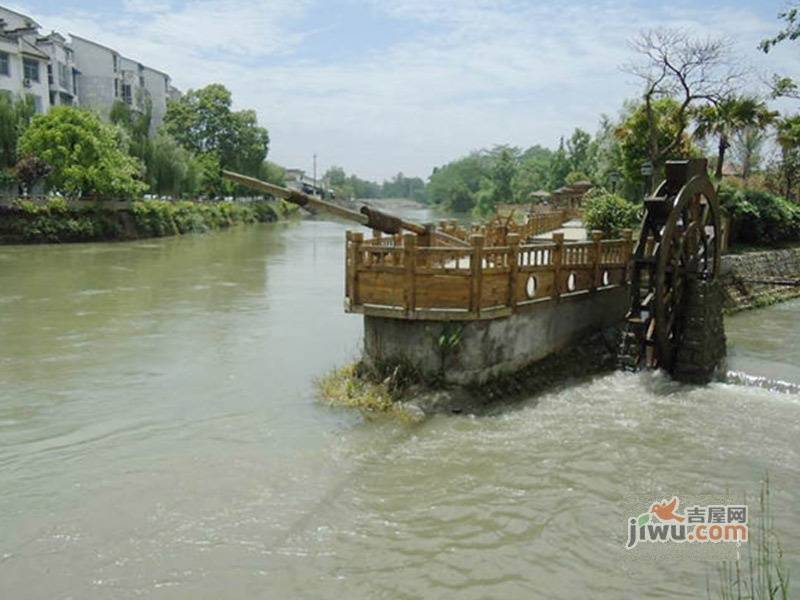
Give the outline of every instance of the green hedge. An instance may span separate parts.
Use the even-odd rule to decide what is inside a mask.
[[[595,230],[602,230],[607,237],[618,237],[623,229],[636,229],[640,223],[642,210],[641,206],[633,203],[620,196],[613,194],[601,189],[596,189],[587,193],[583,205],[583,220],[588,232]]]
[[[209,203],[199,203],[188,201],[143,200],[134,202],[130,212],[105,209],[100,205],[83,208],[70,208],[63,199],[53,198],[45,204],[35,204],[29,201],[19,201],[0,213],[0,240],[8,242],[47,243],[95,241],[134,238],[159,237],[226,228],[232,225],[274,221],[291,211],[279,203],[274,205],[265,201],[257,201],[245,204],[227,202]]]
[[[732,219],[732,242],[756,245],[769,245],[784,242],[800,241],[800,205],[778,196],[766,192],[744,189],[723,185],[718,192],[720,204]]]

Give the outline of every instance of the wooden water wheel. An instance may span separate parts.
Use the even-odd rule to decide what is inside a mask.
[[[662,368],[671,373],[683,335],[687,282],[692,278],[711,280],[718,275],[720,256],[720,215],[715,189],[707,173],[706,159],[691,159],[686,161],[671,161],[666,164],[666,178],[653,195],[644,202],[645,210],[640,236],[634,251],[630,282],[631,306],[626,318],[627,324],[622,344],[622,366],[633,371],[643,367]]]

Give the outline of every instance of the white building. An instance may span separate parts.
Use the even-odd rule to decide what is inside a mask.
[[[71,33],[71,46],[74,53],[76,65],[80,75],[78,79],[78,97],[80,105],[94,109],[107,119],[115,101],[123,101],[136,111],[144,111],[149,102],[152,110],[151,133],[155,131],[162,121],[166,111],[167,99],[180,94],[172,87],[169,75],[123,56],[113,49]]]
[[[37,39],[37,47],[48,56],[48,63],[47,67],[49,88],[49,100],[51,106],[66,105],[77,105],[77,97],[78,71],[75,64],[74,52],[63,36],[55,31],[48,35]]]
[[[48,78],[49,55],[37,45],[39,25],[30,18],[0,6],[0,91],[18,97],[28,96],[32,98],[37,112],[46,112],[50,105],[50,88]]]
[[[40,25],[31,18],[0,6],[0,90],[16,97],[31,96],[38,112],[46,112],[51,106],[66,105],[78,105],[92,109],[107,119],[115,102],[124,102],[136,111],[144,111],[149,104],[152,110],[151,135],[159,127],[166,112],[167,100],[180,98],[180,92],[172,86],[169,75],[121,55],[115,50],[73,34],[69,42],[57,32],[44,36],[39,35]]]

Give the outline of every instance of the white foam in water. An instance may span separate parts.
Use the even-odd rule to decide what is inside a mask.
[[[725,382],[733,384],[749,386],[762,388],[774,392],[796,394],[800,394],[800,384],[768,378],[766,377],[753,375],[740,371],[728,371],[725,376]]]

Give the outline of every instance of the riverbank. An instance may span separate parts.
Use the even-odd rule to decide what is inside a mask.
[[[621,327],[614,326],[605,329],[563,349],[513,372],[497,375],[484,382],[467,385],[445,384],[442,377],[434,373],[424,373],[408,362],[388,362],[384,364],[371,364],[361,361],[332,372],[320,380],[318,388],[322,400],[331,405],[359,409],[367,415],[384,413],[414,420],[433,414],[484,414],[500,410],[504,407],[554,390],[571,383],[614,371],[618,363],[617,356],[621,338]]]
[[[780,302],[800,297],[800,286],[774,285],[753,282],[754,280],[785,279],[800,279],[800,247],[795,248],[768,250],[725,255],[721,261],[721,281],[723,286],[724,306],[726,313],[730,314],[745,310],[767,306]]]
[[[29,244],[116,241],[169,236],[218,230],[241,224],[250,224],[276,221],[297,212],[297,208],[282,201],[257,200],[248,203],[141,200],[125,205],[118,203],[89,203],[85,206],[70,204],[60,198],[53,198],[44,203],[18,201],[9,206],[0,206],[0,244]]]

